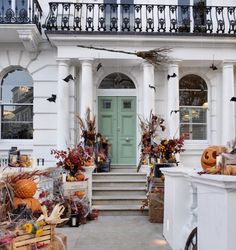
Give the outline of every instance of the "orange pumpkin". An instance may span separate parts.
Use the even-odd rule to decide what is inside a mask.
[[[38,210],[41,210],[41,206],[39,202],[39,201],[34,198],[29,198],[21,199],[23,198],[14,197],[13,202],[14,209],[15,208],[19,207],[17,206],[21,204],[26,204],[27,207],[31,209],[33,213]]]
[[[85,175],[81,173],[80,173],[75,176],[78,182],[79,181],[84,181],[85,179]]]
[[[209,146],[211,147],[207,147],[203,152],[201,158],[201,165],[204,170],[208,169],[206,168],[214,167],[216,164],[216,157],[222,153],[222,152],[226,152],[226,148],[223,146]]]
[[[23,198],[30,198],[34,196],[37,190],[37,186],[35,182],[33,180],[27,179],[22,179],[17,181],[14,187],[14,193],[16,197]]]

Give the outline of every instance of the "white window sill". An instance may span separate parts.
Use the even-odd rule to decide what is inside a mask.
[[[33,139],[25,140],[27,139],[1,139],[0,142],[0,150],[8,150],[12,147],[18,147],[19,149],[26,150],[32,150],[33,148]]]

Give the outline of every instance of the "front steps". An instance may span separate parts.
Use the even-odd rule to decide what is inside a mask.
[[[142,204],[142,200],[146,199],[146,174],[138,173],[136,171],[136,166],[115,165],[111,167],[111,172],[107,173],[93,173],[93,187],[92,204],[94,209],[99,209],[101,215],[122,215],[126,216],[133,215],[147,215],[147,209],[141,212],[140,208]]]

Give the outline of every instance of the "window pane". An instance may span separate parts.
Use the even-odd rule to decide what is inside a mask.
[[[180,107],[180,122],[185,123],[206,123],[207,121],[207,110],[202,108],[196,108]]]
[[[111,109],[111,100],[103,100],[103,109]]]
[[[33,106],[31,105],[27,105],[21,106],[23,105],[14,106],[6,105],[2,105],[2,122],[12,122],[21,121],[32,122],[33,118]]]
[[[32,139],[33,137],[33,123],[31,122],[13,122],[15,123],[9,122],[2,122],[1,134],[1,138],[4,139]]]
[[[180,106],[202,106],[207,100],[207,91],[195,91],[191,90],[187,91],[180,90]]]
[[[131,109],[131,101],[129,100],[127,101],[123,101],[123,109]]]
[[[189,139],[194,140],[206,140],[207,136],[207,128],[206,124],[202,125],[194,124],[181,124],[180,129],[180,134],[187,133],[190,131],[192,132]]]
[[[31,105],[17,106],[3,105],[2,108],[2,117],[1,138],[4,139],[32,139],[33,137],[33,106]]]
[[[15,70],[5,75],[5,76],[2,82],[2,88],[1,95],[2,103],[33,103],[33,82],[31,77],[28,73],[24,71]]]
[[[121,73],[112,73],[103,79],[99,87],[99,89],[135,89],[135,86],[132,80],[127,76]]]

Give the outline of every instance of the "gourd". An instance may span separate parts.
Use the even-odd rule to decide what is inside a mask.
[[[226,152],[226,148],[223,146],[208,146],[203,152],[201,158],[201,165],[204,170],[206,170],[208,168],[215,167],[216,165],[216,157],[221,153]]]

